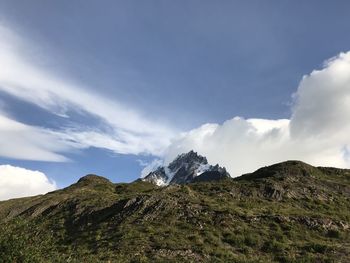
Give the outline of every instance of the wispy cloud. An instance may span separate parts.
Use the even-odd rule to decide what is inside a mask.
[[[23,50],[29,50],[33,47],[29,42],[22,39],[8,28],[0,25],[0,90],[25,101],[32,103],[50,112],[60,116],[68,117],[68,110],[80,111],[99,119],[109,127],[108,132],[104,131],[98,127],[84,127],[76,123],[74,129],[63,128],[52,132],[62,141],[73,142],[79,147],[96,147],[108,149],[117,153],[130,154],[138,154],[142,153],[160,155],[169,144],[171,139],[176,132],[172,129],[151,120],[140,113],[123,104],[67,80],[56,76],[44,69],[39,67],[30,59],[24,55]],[[46,152],[52,150],[50,157],[43,157],[42,160],[59,160],[57,153],[62,149],[51,149],[45,148]],[[15,158],[22,158],[23,155],[6,154],[4,149],[1,154],[5,156],[11,155]],[[37,148],[42,150],[42,144],[37,144]],[[1,137],[7,140],[2,132]]]
[[[249,172],[261,166],[289,159],[299,159],[315,165],[327,165],[343,167],[350,167],[348,153],[350,142],[350,122],[348,118],[350,114],[350,53],[343,53],[325,62],[324,67],[303,77],[295,94],[291,117],[283,120],[247,119],[236,117],[221,124],[205,124],[200,127],[181,134],[172,128],[151,120],[140,113],[119,102],[103,96],[71,81],[58,77],[37,65],[30,59],[23,55],[23,49],[31,49],[31,45],[6,28],[0,25],[0,90],[18,98],[34,104],[56,115],[69,117],[69,110],[79,111],[98,119],[109,128],[83,126],[78,123],[69,128],[63,127],[58,130],[49,130],[44,127],[32,127],[14,120],[3,114],[0,120],[0,156],[38,160],[65,161],[64,152],[82,148],[95,147],[107,149],[117,153],[130,154],[147,153],[165,157],[165,163],[180,153],[193,149],[208,157],[210,162],[219,163],[226,166],[232,175],[239,175],[245,172]],[[17,151],[21,145],[26,151]],[[12,131],[5,130],[12,126]]]
[[[69,160],[66,157],[57,153],[69,151],[80,146],[72,142],[61,140],[60,136],[49,130],[24,124],[16,121],[6,116],[0,111],[0,156],[10,158],[28,160],[35,160],[61,162]]]

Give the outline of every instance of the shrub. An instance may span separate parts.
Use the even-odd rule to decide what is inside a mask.
[[[330,230],[327,232],[327,237],[334,238],[339,238],[341,237],[341,233],[337,230],[332,230],[334,229]]]

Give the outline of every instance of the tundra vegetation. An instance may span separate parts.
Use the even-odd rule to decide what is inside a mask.
[[[290,161],[259,169],[253,173],[236,178],[161,187],[140,180],[127,184],[114,184],[105,178],[94,175],[85,176],[76,183],[66,188],[43,195],[0,202],[0,262],[258,262],[350,262],[350,170],[316,167],[297,161]]]

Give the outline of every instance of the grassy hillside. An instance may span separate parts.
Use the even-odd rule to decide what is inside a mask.
[[[350,171],[332,168],[316,168],[301,162],[291,161],[259,169],[255,172],[235,179],[158,187],[140,180],[130,184],[114,184],[102,177],[91,175],[84,177],[70,187],[41,196],[23,198],[0,202],[0,262],[212,262],[350,262]]]

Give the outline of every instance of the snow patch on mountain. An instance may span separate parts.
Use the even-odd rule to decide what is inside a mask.
[[[198,176],[204,173],[205,172],[209,171],[211,167],[211,165],[207,164],[200,164],[197,170],[196,171],[196,175]]]
[[[150,166],[143,169],[149,173],[142,177],[141,177],[143,181],[147,181],[155,184],[159,186],[165,186],[171,184],[182,184],[189,183],[193,182],[194,178],[198,177],[205,173],[211,172],[215,172],[215,178],[225,178],[230,177],[225,168],[221,167],[218,165],[213,166],[208,163],[206,158],[197,154],[196,152],[190,150],[190,152],[179,155],[168,165],[159,166],[160,162],[152,162]]]

